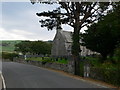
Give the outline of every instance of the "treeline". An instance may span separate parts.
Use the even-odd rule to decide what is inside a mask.
[[[51,42],[35,41],[21,41],[21,42],[15,45],[15,51],[18,52],[22,53],[24,55],[28,53],[31,54],[36,54],[40,55],[40,54],[44,55],[48,54],[47,55],[51,54],[51,49],[52,45]]]

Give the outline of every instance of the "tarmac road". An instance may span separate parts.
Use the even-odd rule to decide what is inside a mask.
[[[3,62],[3,63],[2,67],[3,65],[2,71],[5,81],[7,89],[8,88],[104,88],[101,86],[96,85],[98,84],[93,84],[89,82],[81,80],[78,80],[62,74],[63,73],[56,72],[42,68],[35,66],[31,65],[23,64],[12,62]]]

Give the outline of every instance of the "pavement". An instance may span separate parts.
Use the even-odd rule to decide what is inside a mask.
[[[22,64],[13,62],[3,62],[2,73],[4,77],[6,86],[8,88],[106,88],[108,87],[97,84],[89,82],[86,80],[82,80],[82,79],[80,80],[70,77],[59,72],[55,72],[51,70],[46,69],[31,65]]]

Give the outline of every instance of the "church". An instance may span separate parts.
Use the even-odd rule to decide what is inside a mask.
[[[55,37],[53,41],[51,53],[52,56],[57,57],[64,57],[72,55],[71,51],[72,45],[72,32],[66,31],[60,29],[58,30],[57,31]],[[88,49],[84,46],[80,46],[81,51],[80,55],[81,53],[81,56],[85,56],[89,55],[96,54],[96,52],[94,52]]]

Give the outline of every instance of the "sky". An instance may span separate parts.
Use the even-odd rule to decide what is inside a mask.
[[[0,10],[2,14],[1,16],[0,14],[0,22],[2,26],[0,26],[0,40],[42,40],[44,41],[53,40],[55,36],[56,32],[56,30],[48,31],[47,28],[44,27],[44,28],[41,27],[39,22],[40,18],[41,17],[36,16],[36,13],[44,11],[52,10],[57,7],[59,6],[57,5],[48,5],[36,4],[32,5],[29,0],[27,1],[29,2],[0,2]],[[67,31],[71,31],[74,29],[72,28],[71,27],[67,25],[63,25],[63,29]],[[2,22],[1,21],[2,18]]]

